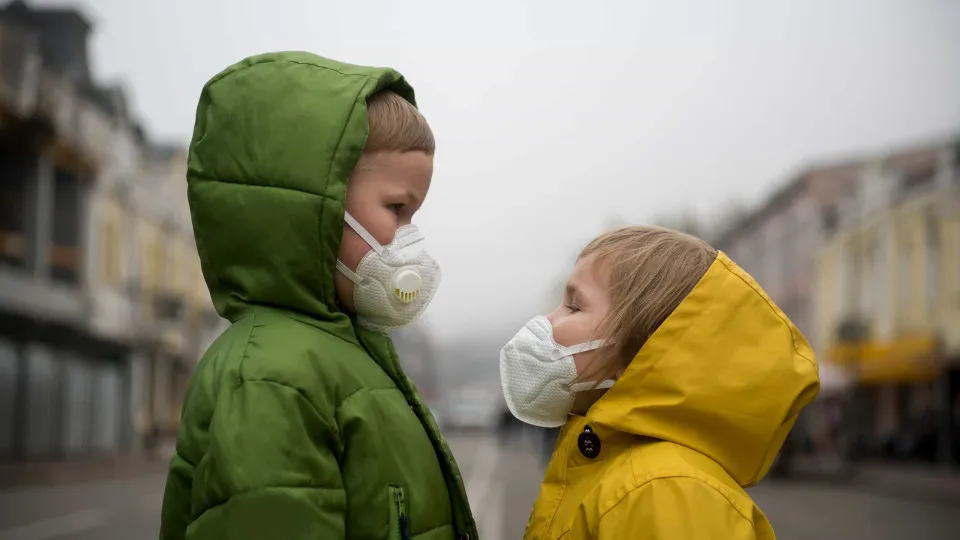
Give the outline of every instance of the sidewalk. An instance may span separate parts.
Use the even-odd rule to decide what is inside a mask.
[[[960,469],[934,465],[926,465],[876,461],[858,463],[846,469],[827,466],[815,458],[798,457],[792,467],[794,480],[803,481],[823,481],[897,498],[927,500],[960,504]]]
[[[853,482],[873,491],[894,496],[922,499],[932,499],[960,504],[960,469],[931,465],[895,464],[876,462],[861,463],[856,469]]]
[[[154,474],[163,474],[167,469],[173,453],[173,445],[165,442],[157,448],[152,456],[147,454],[118,456],[106,458],[81,459],[65,461],[27,462],[0,464],[0,490],[4,490],[29,486],[43,486],[75,484],[103,480],[116,480]]]

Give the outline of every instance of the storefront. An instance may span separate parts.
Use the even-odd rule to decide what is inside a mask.
[[[911,336],[887,342],[868,342],[858,345],[841,345],[830,351],[829,361],[845,367],[855,374],[857,386],[850,404],[846,429],[857,457],[932,462],[942,462],[948,458],[943,446],[952,438],[949,370],[935,335],[927,334]]]
[[[82,346],[78,340],[71,339],[69,343],[35,340],[14,340],[12,336],[0,336],[0,461],[41,460],[115,455],[125,449],[129,438],[128,387],[125,383],[127,366],[123,356],[104,347]]]

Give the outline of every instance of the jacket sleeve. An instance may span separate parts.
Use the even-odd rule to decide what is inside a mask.
[[[336,432],[309,401],[296,389],[279,383],[262,381],[245,381],[218,402],[209,429],[210,439],[207,453],[197,466],[194,482],[194,508],[200,512],[186,530],[186,540],[319,539],[339,540],[345,537],[345,497],[336,453],[339,443]]]
[[[645,540],[755,540],[754,525],[745,517],[716,489],[697,479],[685,477],[672,477],[653,480],[632,491],[599,519],[598,540],[611,540],[625,538]]]

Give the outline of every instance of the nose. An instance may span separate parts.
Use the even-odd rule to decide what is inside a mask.
[[[555,325],[558,318],[559,316],[560,308],[559,306],[550,313],[546,315],[546,317],[553,327]]]

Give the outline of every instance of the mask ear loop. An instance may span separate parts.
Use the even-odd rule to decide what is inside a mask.
[[[382,254],[383,248],[375,238],[354,218],[346,211],[344,217],[345,223],[350,227],[378,254]],[[336,262],[336,268],[346,277],[355,284],[360,285],[363,279],[338,259]]]
[[[565,347],[560,347],[557,359],[576,354],[590,351],[598,349],[604,344],[604,340],[595,340],[582,344]],[[569,392],[576,393],[596,389],[609,389],[616,383],[616,379],[607,379],[598,383],[589,381],[585,382],[574,383],[569,386]]]
[[[557,359],[573,355],[598,349],[602,346],[604,340],[595,340],[586,343],[570,346],[560,348],[556,354]]]
[[[613,379],[607,379],[598,383],[592,382],[583,382],[572,384],[569,388],[570,392],[575,393],[592,390],[609,389],[617,382]]]
[[[345,212],[344,219],[347,224],[379,255],[382,255],[384,247],[355,219],[347,212]]]
[[[349,268],[343,263],[337,259],[336,264],[337,271],[339,271],[352,282],[357,285],[361,284],[362,278]]]

